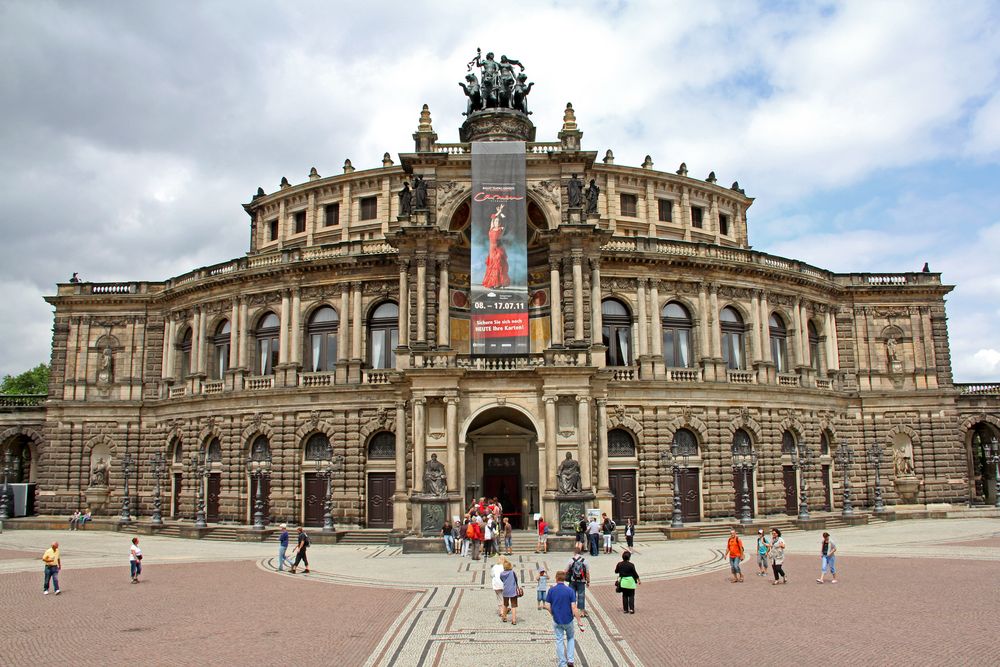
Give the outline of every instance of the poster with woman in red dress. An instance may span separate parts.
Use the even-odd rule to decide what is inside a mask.
[[[501,222],[504,217],[503,211],[504,205],[500,204],[496,208],[495,213],[491,214],[488,234],[489,246],[482,286],[489,289],[508,287],[511,282],[506,251],[503,244],[503,237],[505,229]]]

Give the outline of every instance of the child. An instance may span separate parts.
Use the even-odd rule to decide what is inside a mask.
[[[547,577],[545,569],[540,569],[537,578],[537,592],[536,596],[538,609],[542,609],[544,606],[548,585]]]

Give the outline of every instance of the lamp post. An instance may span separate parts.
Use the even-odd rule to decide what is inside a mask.
[[[682,468],[687,468],[688,458],[688,454],[678,454],[676,445],[672,445],[670,449],[667,449],[661,452],[661,459],[666,463],[672,467],[673,475],[673,506],[671,522],[671,528],[683,528],[684,526],[681,506],[680,485],[680,472]]]
[[[807,446],[803,443],[799,443],[796,448],[796,455],[794,460],[794,464],[799,473],[799,480],[800,498],[798,520],[810,520],[808,505],[806,475],[810,461],[811,453]]]
[[[0,520],[5,520],[10,518],[11,509],[8,504],[10,491],[8,479],[11,472],[12,454],[9,449],[4,456],[3,467],[3,487],[0,491]]]
[[[539,486],[535,483],[531,482],[526,483],[526,487],[529,493],[529,513],[533,515],[535,511],[534,499],[535,497],[535,489]]]
[[[196,509],[195,528],[207,528],[205,512],[204,485],[208,470],[206,463],[202,458],[200,454],[196,454],[196,458],[192,462],[192,472],[196,476],[198,481],[196,491]],[[207,460],[207,450],[205,456]]]
[[[733,450],[732,458],[734,470],[738,470],[742,478],[742,486],[741,507],[739,521],[741,525],[748,525],[753,523],[751,512],[751,503],[749,493],[748,478],[750,473],[755,470],[757,463],[757,455],[755,451],[748,451],[745,449]]]
[[[994,436],[988,448],[988,462],[993,464],[995,471],[995,485],[994,489],[995,503],[995,507],[1000,508],[1000,445]]]
[[[264,519],[264,506],[262,484],[262,479],[270,474],[271,464],[271,456],[269,450],[260,455],[255,458],[253,454],[248,458],[247,465],[248,473],[252,483],[256,480],[256,488],[253,519],[254,519],[253,530],[262,530],[265,528]]]
[[[873,510],[875,514],[881,514],[885,513],[885,506],[882,494],[880,475],[881,459],[883,452],[883,447],[875,442],[867,448],[866,455],[869,466],[874,467],[875,477],[875,496]]]
[[[151,469],[155,481],[153,507],[153,512],[150,523],[153,525],[162,525],[163,523],[161,512],[161,478],[165,470],[165,456],[158,452],[152,456],[150,461]]]
[[[852,516],[854,513],[851,501],[850,474],[850,467],[854,460],[854,456],[850,446],[845,444],[838,451],[837,458],[843,471],[843,493],[842,516]]]
[[[324,502],[324,524],[322,530],[323,533],[332,533],[335,529],[332,513],[332,480],[334,473],[343,470],[343,466],[345,459],[343,455],[335,455],[326,462],[326,467],[323,473],[326,477],[326,494]]]
[[[119,520],[119,524],[127,524],[131,523],[130,506],[129,477],[133,470],[134,460],[127,452],[122,459],[122,470],[124,481],[124,495],[122,501],[122,507]]]

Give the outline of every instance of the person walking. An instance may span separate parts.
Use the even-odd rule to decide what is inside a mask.
[[[503,529],[504,550],[505,548],[506,555],[512,555],[512,525],[511,525],[508,517],[504,517],[502,531]]]
[[[133,537],[130,549],[129,561],[130,565],[131,583],[135,584],[139,584],[139,576],[142,571],[142,552],[139,546],[139,537]]]
[[[605,513],[602,516],[601,532],[603,537],[603,546],[605,554],[612,554],[612,544],[613,534],[617,524]]]
[[[781,535],[781,531],[777,528],[773,528],[771,532],[772,536],[771,545],[769,550],[774,580],[771,585],[778,585],[780,575],[781,583],[786,585],[787,582],[783,566],[786,545]]]
[[[59,586],[58,575],[61,569],[61,559],[59,551],[59,542],[53,542],[50,547],[44,553],[42,557],[44,565],[44,578],[43,595],[49,595],[49,585],[51,580],[55,595],[59,595],[61,591]]]
[[[590,573],[589,566],[582,554],[581,550],[576,549],[572,558],[567,565],[566,572],[566,578],[570,587],[576,594],[576,604],[581,617],[586,617],[586,590],[590,584]]]
[[[821,551],[821,574],[817,581],[820,585],[824,583],[825,575],[828,569],[832,578],[831,583],[835,584],[837,583],[835,562],[837,549],[828,532],[824,532],[822,536]]]
[[[491,577],[491,583],[497,602],[497,606],[498,616],[504,621],[506,621],[504,610],[504,601],[503,596],[504,584],[501,576],[504,570],[504,564],[505,560],[502,556],[498,556],[496,563],[492,566],[490,571]]]
[[[480,550],[482,546],[483,531],[480,517],[476,516],[472,518],[470,525],[472,529],[472,560],[480,560]]]
[[[544,568],[540,568],[537,575],[536,592],[537,607],[540,611],[544,607],[546,595],[548,588],[548,577]]]
[[[447,554],[453,553],[454,549],[453,527],[451,521],[446,519],[442,527],[442,533],[445,549]]]
[[[575,548],[579,549],[582,551],[588,548],[587,546],[588,540],[588,521],[586,515],[583,515],[578,523],[576,533],[576,541]]]
[[[576,594],[566,583],[567,573],[559,570],[556,574],[556,585],[549,589],[546,595],[545,604],[553,619],[553,631],[555,638],[557,663],[559,667],[574,667],[575,645],[575,633],[574,622],[579,623],[580,617],[576,602]],[[583,632],[583,626],[581,622],[578,627]]]
[[[744,546],[742,541],[738,536],[735,528],[730,529],[730,535],[727,541],[726,552],[732,574],[731,583],[737,583],[745,581],[741,571],[741,562],[745,556]]]
[[[622,555],[622,560],[615,566],[615,573],[618,577],[618,583],[617,585],[621,592],[624,613],[629,614],[635,614],[635,595],[636,587],[640,584],[640,580],[634,565],[630,562],[631,554],[629,551],[624,551]]]
[[[631,517],[626,519],[626,525],[624,531],[627,546],[630,551],[634,551],[634,544],[635,526]]]
[[[505,558],[503,560],[503,571],[501,575],[503,600],[503,612],[502,619],[505,623],[509,614],[512,626],[517,624],[517,615],[518,599],[524,593],[519,585],[516,573],[513,570],[513,564]]]
[[[537,541],[535,553],[547,553],[547,542],[548,526],[543,517],[539,517],[537,525]]]
[[[283,571],[286,564],[288,564],[288,560],[286,554],[289,543],[289,535],[286,524],[283,523],[279,526],[281,531],[279,535],[278,562],[278,571]]]
[[[763,529],[758,529],[757,544],[757,556],[758,576],[766,577],[768,565],[768,552],[770,548],[770,540],[765,534]]]
[[[301,526],[297,528],[297,544],[293,552],[295,555],[295,559],[290,569],[290,574],[295,574],[298,566],[301,561],[305,566],[304,573],[310,573],[309,564],[307,556],[307,550],[310,545],[310,541],[308,535]]]
[[[588,525],[589,553],[593,557],[597,557],[599,553],[599,545],[600,525],[595,515],[590,521]]]

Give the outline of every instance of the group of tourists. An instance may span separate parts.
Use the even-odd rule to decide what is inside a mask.
[[[446,554],[459,554],[463,557],[470,557],[474,560],[479,560],[481,552],[487,558],[502,553],[512,555],[513,528],[508,518],[503,516],[503,507],[496,498],[488,499],[484,497],[476,501],[461,520],[453,522],[446,519],[441,529]]]
[[[613,542],[617,525],[606,513],[602,513],[600,520],[594,515],[589,518],[584,514],[576,526],[575,547],[581,551],[589,549],[591,557],[597,557],[602,549],[605,554],[613,553]],[[633,551],[634,545],[635,526],[632,519],[628,517],[624,532],[628,549]]]
[[[787,580],[784,565],[786,545],[780,529],[772,528],[768,537],[762,529],[758,529],[756,551],[757,576],[767,577],[769,565],[773,576],[772,585],[786,584]],[[725,553],[730,565],[731,583],[742,583],[744,579],[741,569],[741,563],[746,557],[744,545],[735,528],[733,528],[727,541]],[[825,583],[826,574],[829,570],[832,584],[836,584],[836,546],[828,532],[823,532],[821,544],[821,567],[820,576],[816,581],[821,584]]]

